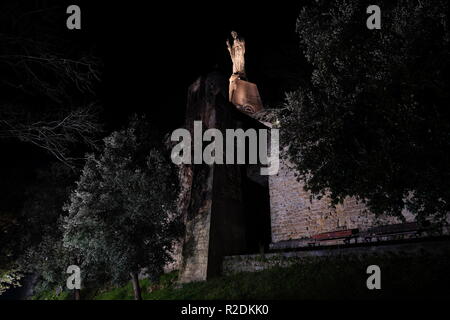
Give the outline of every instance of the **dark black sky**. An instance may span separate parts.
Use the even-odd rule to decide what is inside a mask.
[[[305,76],[301,51],[297,47],[297,37],[295,33],[296,18],[302,6],[302,2],[282,2],[272,3],[243,1],[234,3],[227,1],[205,1],[185,2],[163,1],[153,5],[146,4],[142,1],[122,2],[74,0],[69,1],[53,0],[35,0],[26,2],[6,1],[1,6],[3,19],[10,14],[15,25],[24,25],[24,29],[36,29],[36,37],[43,37],[45,33],[56,33],[65,40],[68,47],[93,49],[105,64],[101,97],[106,113],[106,121],[115,122],[134,110],[146,112],[161,126],[169,128],[182,124],[187,87],[200,75],[210,71],[216,66],[227,74],[231,72],[231,63],[225,42],[230,36],[230,31],[235,30],[246,39],[247,50],[246,55],[248,79],[258,84],[264,101],[270,105],[282,99],[283,92],[290,88],[286,82],[287,74],[297,71],[300,77]],[[81,7],[82,30],[66,30],[66,9],[69,4],[77,4]],[[33,33],[26,30],[27,35]]]
[[[183,125],[187,88],[197,77],[210,71],[216,66],[226,74],[231,74],[231,63],[225,43],[231,30],[235,30],[246,39],[247,50],[246,54],[247,72],[250,81],[257,83],[264,103],[271,106],[282,99],[284,92],[292,86],[292,77],[305,78],[309,72],[297,47],[297,37],[295,33],[295,20],[302,6],[302,2],[198,1],[156,1],[87,1],[34,0],[25,2],[5,1],[0,5],[2,12],[1,19],[9,19],[12,23],[1,21],[0,26],[13,25],[15,29],[23,27],[25,33],[41,37],[54,32],[67,41],[66,45],[93,51],[103,60],[104,66],[103,80],[99,92],[99,101],[103,108],[102,120],[106,125],[107,132],[122,127],[133,112],[146,113],[151,122],[161,133],[168,132]],[[35,168],[41,167],[54,160],[40,150],[21,143],[1,142],[2,154],[0,176],[0,188],[9,192],[2,193],[4,198],[18,198],[7,202],[18,204],[22,192],[33,179]],[[71,4],[77,4],[81,7],[82,31],[66,29],[66,7]],[[12,30],[0,30],[1,34]]]
[[[250,80],[258,84],[263,98],[270,100],[279,99],[281,95],[274,76],[269,73],[274,65],[286,63],[286,59],[279,59],[283,52],[296,45],[295,20],[300,8],[299,4],[285,3],[281,4],[248,2],[222,2],[210,1],[202,3],[194,2],[177,2],[167,1],[154,6],[124,5],[115,5],[112,9],[98,9],[88,16],[87,27],[92,23],[99,29],[95,33],[102,45],[105,63],[106,108],[120,112],[131,108],[146,111],[159,123],[170,127],[180,125],[183,117],[187,87],[200,75],[211,70],[216,65],[227,74],[231,72],[231,64],[225,44],[231,30],[235,30],[247,39],[247,69]],[[280,86],[283,79],[279,78]]]

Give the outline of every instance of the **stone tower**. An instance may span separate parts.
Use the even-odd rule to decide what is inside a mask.
[[[182,260],[180,268],[180,282],[203,281],[220,274],[223,257],[227,255],[242,254],[254,251],[258,244],[263,244],[267,246],[270,242],[270,220],[267,177],[256,177],[254,172],[260,172],[243,165],[213,164],[184,165],[182,179],[185,186],[183,195],[182,210],[185,218],[186,232],[182,250]],[[227,77],[218,72],[213,72],[197,79],[189,88],[186,115],[186,128],[193,134],[193,121],[202,121],[203,130],[214,128],[223,132],[228,129],[256,127],[263,128],[262,124],[237,110],[228,100],[228,84]],[[254,218],[252,214],[261,214],[261,218]],[[257,224],[264,221],[264,228]],[[255,195],[259,195],[260,201],[256,200]]]

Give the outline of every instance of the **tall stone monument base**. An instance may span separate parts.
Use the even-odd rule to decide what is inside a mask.
[[[259,248],[270,244],[270,206],[267,176],[255,175],[248,165],[228,164],[194,164],[182,166],[183,189],[181,210],[185,219],[186,232],[183,243],[179,280],[182,283],[197,281],[204,281],[221,274],[222,262],[224,256],[258,252]],[[224,133],[226,129],[249,128],[259,129],[264,127],[258,121],[239,111],[228,101],[227,78],[216,71],[198,79],[189,87],[186,117],[186,127],[192,134],[194,121],[202,121],[203,130],[217,129]],[[258,167],[254,172],[260,172]]]
[[[220,274],[223,255],[239,254],[246,251],[244,208],[241,193],[241,168],[236,165],[217,165],[195,164],[186,166],[184,170],[189,186],[184,210],[186,233],[183,245],[182,259],[179,282],[183,283],[195,281],[203,281]],[[233,111],[227,98],[227,79],[218,73],[214,72],[200,78],[189,88],[186,118],[186,127],[192,134],[194,121],[202,121],[203,130],[215,128],[225,132],[225,128],[234,128]]]

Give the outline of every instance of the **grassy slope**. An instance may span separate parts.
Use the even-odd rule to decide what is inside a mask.
[[[166,300],[177,299],[344,299],[348,298],[355,299],[375,298],[450,297],[450,257],[441,257],[437,259],[424,255],[419,258],[397,257],[372,257],[361,260],[344,258],[333,258],[317,260],[285,268],[274,268],[254,273],[242,273],[230,276],[213,279],[207,282],[186,284],[181,288],[175,288],[176,272],[163,276],[157,289],[150,292],[151,283],[146,279],[141,282],[144,299]],[[132,299],[132,289],[130,285],[101,292],[84,293],[85,299],[101,299],[105,300]],[[369,291],[366,286],[366,267],[372,264],[378,264],[382,271],[382,290]],[[44,299],[49,297],[42,296],[37,298]]]

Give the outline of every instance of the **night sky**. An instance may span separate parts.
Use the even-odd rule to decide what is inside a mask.
[[[4,35],[19,29],[38,38],[45,37],[45,33],[55,34],[66,41],[65,45],[92,51],[101,59],[104,65],[101,85],[98,89],[98,104],[102,107],[101,120],[105,126],[105,135],[124,126],[130,115],[136,112],[146,114],[152,125],[162,135],[183,125],[187,90],[188,86],[199,76],[217,68],[227,75],[231,73],[231,61],[225,43],[233,29],[246,39],[246,67],[249,80],[257,84],[265,106],[273,107],[282,102],[285,90],[292,89],[308,76],[309,70],[299,49],[295,27],[296,18],[302,6],[302,2],[271,3],[257,2],[184,2],[166,1],[151,5],[140,2],[118,2],[66,1],[36,1],[19,2],[2,0],[0,20]],[[23,202],[25,188],[34,181],[36,169],[45,167],[55,159],[36,147],[13,140],[2,140],[1,147],[0,189],[3,197],[2,210],[19,210]],[[71,4],[78,4],[81,9],[82,30],[66,30],[66,7]]]
[[[187,87],[200,75],[210,71],[216,66],[228,75],[231,71],[231,63],[225,42],[230,35],[230,30],[235,30],[246,39],[247,49],[246,57],[249,80],[257,83],[264,100],[274,101],[282,99],[282,92],[279,85],[284,79],[276,77],[272,69],[276,66],[281,78],[284,73],[278,69],[289,69],[288,60],[282,54],[296,46],[295,21],[300,8],[299,4],[282,5],[246,3],[225,3],[219,5],[215,2],[210,1],[200,4],[167,2],[157,7],[121,6],[117,5],[109,10],[98,10],[89,17],[87,23],[93,21],[96,30],[94,34],[102,35],[100,40],[105,60],[105,95],[107,108],[119,112],[132,108],[146,112],[160,123],[172,127],[182,125]],[[297,58],[302,54],[297,50]]]

